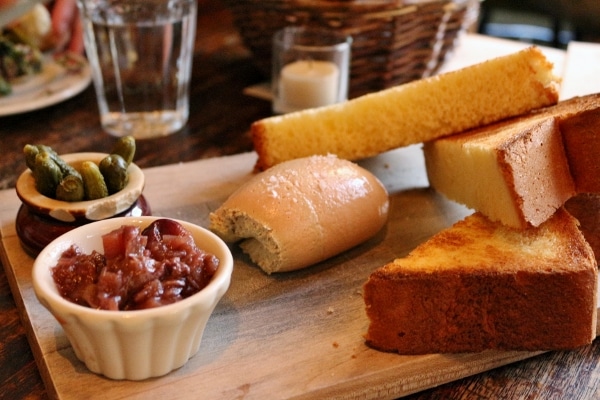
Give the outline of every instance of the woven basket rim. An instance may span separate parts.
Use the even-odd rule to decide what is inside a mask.
[[[431,75],[436,73],[448,54],[453,50],[455,42],[468,25],[476,19],[476,12],[479,8],[479,0],[284,0],[225,0],[231,10],[242,40],[252,53],[254,62],[266,76],[270,76],[272,42],[274,33],[288,26],[318,26],[339,30],[352,37],[350,79],[350,98]]]

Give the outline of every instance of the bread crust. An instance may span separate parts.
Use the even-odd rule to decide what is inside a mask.
[[[389,201],[386,189],[374,175],[354,163],[331,156],[314,156],[286,162],[257,175],[233,193],[210,217],[210,229],[229,242],[241,241],[240,246],[266,273],[290,271],[306,267],[324,260],[361,243],[373,236],[382,228],[387,220]]]
[[[370,324],[365,338],[368,345],[380,350],[409,354],[476,352],[488,349],[521,350],[531,351],[575,348],[589,343],[595,338],[597,277],[596,264],[592,251],[578,229],[576,220],[561,208],[552,218],[539,227],[520,231],[492,222],[480,213],[476,213],[435,236],[417,248],[405,258],[397,260],[375,271],[364,285],[364,297]],[[539,248],[547,249],[540,253]]]
[[[600,100],[599,98],[598,108],[587,110],[576,115],[571,116],[560,121],[560,127],[563,137],[565,149],[576,188],[578,193],[596,193],[600,192],[600,163],[599,159],[600,151]],[[598,94],[594,97],[598,98]]]
[[[600,193],[581,193],[568,200],[565,204],[565,209],[579,221],[580,228],[586,240],[590,245],[595,255],[597,263],[600,264]]]
[[[252,141],[255,152],[258,154],[258,158],[255,164],[254,169],[255,172],[263,171],[276,164],[274,157],[270,154],[268,142],[268,137],[266,128],[262,122],[258,121],[252,124],[250,131]]]

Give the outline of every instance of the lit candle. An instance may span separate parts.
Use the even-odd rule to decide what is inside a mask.
[[[301,60],[285,65],[282,69],[280,74],[279,89],[279,94],[282,107],[290,111],[316,107],[336,103],[337,99],[339,76],[339,69],[336,64],[327,61],[309,60]]]

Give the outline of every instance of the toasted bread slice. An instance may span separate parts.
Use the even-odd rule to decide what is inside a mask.
[[[335,154],[340,158],[356,160],[376,155],[391,149],[422,142],[487,124],[556,103],[558,99],[558,90],[559,79],[553,75],[553,67],[538,48],[532,47],[516,53],[494,59],[459,70],[416,81],[353,99],[344,103],[272,117],[257,121],[251,127],[254,147],[259,156],[255,168],[261,171],[286,160],[318,154]]]
[[[539,227],[522,230],[513,229],[491,221],[480,213],[475,213],[436,235],[418,247],[405,258],[398,259],[374,272],[364,286],[364,298],[370,323],[366,337],[367,344],[377,349],[408,354],[478,352],[486,349],[533,350],[570,349],[590,343],[596,335],[597,302],[597,268],[592,250],[579,230],[575,219],[561,207],[555,215]]]
[[[582,187],[600,190],[600,165],[595,158],[600,150],[600,135],[596,135],[593,128],[600,123],[600,93],[561,102],[525,115],[503,121],[463,133],[425,143],[424,150],[427,172],[430,185],[449,198],[465,205],[509,226],[522,228],[528,225],[538,226],[547,219]]]

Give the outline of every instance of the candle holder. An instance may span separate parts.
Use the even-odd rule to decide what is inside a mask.
[[[333,104],[346,101],[348,96],[349,69],[352,38],[342,33],[325,29],[301,27],[288,27],[275,33],[273,40],[272,79],[273,101],[273,113],[280,114]]]

